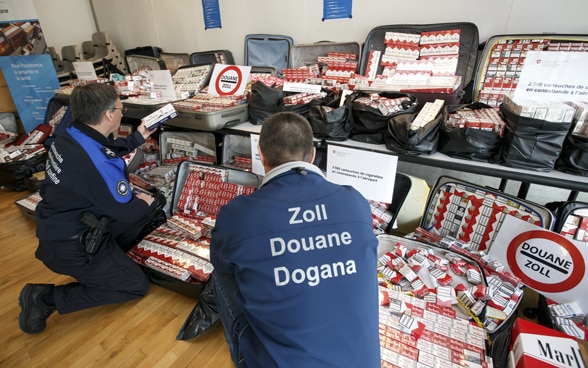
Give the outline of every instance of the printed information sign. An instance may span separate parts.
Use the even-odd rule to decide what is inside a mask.
[[[514,94],[514,99],[571,101],[588,100],[588,73],[585,72],[585,67],[588,63],[588,52],[538,51],[528,51],[526,56],[517,87]]]
[[[367,199],[387,203],[391,203],[393,192],[398,160],[398,156],[334,145],[329,145],[327,151],[327,160],[326,175],[329,181],[340,184],[353,186],[356,189]]]

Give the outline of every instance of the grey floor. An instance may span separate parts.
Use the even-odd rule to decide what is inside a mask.
[[[403,173],[421,178],[425,180],[429,186],[433,186],[439,176],[449,176],[482,186],[486,186],[497,189],[500,184],[500,179],[493,177],[467,173],[453,170],[443,169],[403,162],[398,162],[398,171]],[[546,203],[557,201],[566,201],[570,194],[570,190],[556,188],[535,184],[531,184],[526,200],[545,206]],[[520,182],[514,181],[508,181],[505,191],[510,195],[517,196],[520,184]],[[588,203],[588,192],[580,192],[576,200]],[[588,181],[588,176],[585,180]]]

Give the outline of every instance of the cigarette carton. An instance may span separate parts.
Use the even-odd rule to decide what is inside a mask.
[[[150,130],[153,130],[165,123],[169,120],[179,115],[171,103],[169,103],[143,118],[146,128]]]
[[[552,367],[575,368],[586,368],[581,353],[578,342],[564,333],[518,318],[515,323],[512,332],[512,342],[511,350],[513,354],[514,367],[519,368],[543,368]]]

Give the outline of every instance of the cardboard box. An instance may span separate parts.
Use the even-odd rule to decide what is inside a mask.
[[[514,367],[519,368],[546,368],[550,367],[573,368],[587,368],[582,355],[579,343],[573,338],[561,332],[518,318],[513,326],[511,343],[512,342],[511,350],[513,354]]]
[[[4,77],[2,72],[0,69],[0,112],[5,112],[16,113],[17,110],[11,95]]]

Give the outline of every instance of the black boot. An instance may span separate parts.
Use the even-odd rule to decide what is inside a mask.
[[[56,310],[54,306],[47,305],[42,299],[44,294],[53,292],[54,285],[50,284],[26,284],[22,290],[19,297],[19,304],[21,307],[21,312],[19,316],[19,327],[24,333],[35,334],[42,332],[45,328],[47,318]]]

